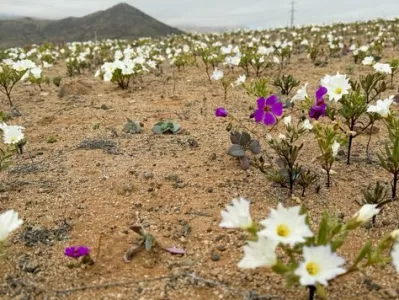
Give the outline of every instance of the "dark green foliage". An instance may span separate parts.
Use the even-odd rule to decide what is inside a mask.
[[[283,76],[277,78],[273,83],[274,86],[280,89],[282,95],[289,95],[293,88],[299,86],[300,82],[300,81],[295,79],[292,75],[281,75]]]

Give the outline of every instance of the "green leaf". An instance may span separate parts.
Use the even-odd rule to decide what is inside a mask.
[[[283,275],[290,271],[290,268],[286,265],[282,263],[279,260],[272,268],[272,270],[278,274]]]
[[[260,153],[261,149],[261,146],[259,141],[254,139],[250,142],[249,148],[253,154],[257,154]]]
[[[228,149],[227,153],[232,156],[237,157],[241,157],[245,155],[245,151],[243,147],[240,145],[234,144]]]
[[[328,231],[328,214],[325,212],[323,215],[322,219],[319,226],[319,229],[317,237],[317,245],[324,245],[327,243]]]
[[[251,137],[247,132],[243,131],[241,134],[241,137],[239,143],[240,145],[245,147],[246,146],[250,143],[251,139]]]
[[[365,258],[365,257],[370,255],[372,249],[372,245],[371,241],[368,241],[363,247],[357,257],[355,261],[354,262],[354,266],[356,266],[361,260]]]
[[[323,299],[327,299],[327,293],[325,288],[323,288],[325,287],[319,284],[317,284],[315,286],[316,288],[316,292],[319,297]]]

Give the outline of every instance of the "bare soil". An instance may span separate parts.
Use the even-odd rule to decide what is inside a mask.
[[[126,91],[95,79],[91,73],[68,79],[65,68],[61,63],[46,73],[50,76],[63,75],[63,83],[70,87],[58,97],[60,88],[44,86],[42,93],[34,86],[19,83],[13,97],[22,114],[8,123],[24,125],[27,141],[24,154],[17,157],[9,170],[2,174],[3,184],[0,195],[0,211],[15,209],[25,221],[23,227],[10,238],[7,259],[0,261],[0,299],[307,299],[307,290],[300,287],[285,289],[283,280],[268,269],[242,270],[236,268],[247,236],[242,232],[219,228],[220,212],[234,197],[243,196],[252,200],[251,213],[258,222],[281,200],[287,205],[298,205],[297,201],[287,197],[287,190],[275,186],[260,172],[252,167],[247,171],[241,170],[237,161],[225,154],[229,143],[226,119],[215,119],[214,108],[225,105],[231,113],[244,119],[243,123],[260,135],[265,133],[247,117],[256,103],[239,87],[229,93],[227,103],[223,102],[223,91],[217,81],[210,85],[204,72],[192,67],[176,73],[176,91],[173,95],[173,81],[167,68],[163,76],[146,75]],[[361,189],[378,180],[390,181],[392,177],[378,165],[375,154],[385,142],[386,134],[382,124],[377,124],[381,131],[372,137],[372,161],[367,161],[365,154],[367,135],[354,139],[352,164],[347,166],[342,155],[334,167],[333,186],[329,189],[324,187],[324,175],[315,160],[318,150],[312,134],[305,138],[301,161],[320,174],[322,189],[318,195],[311,189],[306,197],[299,197],[302,204],[307,207],[314,224],[318,224],[323,211],[334,213],[346,220],[360,208],[357,202],[361,197]],[[398,276],[390,265],[383,270],[377,267],[331,281],[328,290],[330,299],[399,299]],[[331,59],[327,67],[314,67],[306,56],[298,56],[282,72],[296,76],[302,83],[309,82],[308,92],[315,90],[324,74],[346,73],[349,65],[355,66],[352,78],[369,72],[370,68],[353,64],[350,57]],[[375,227],[366,226],[353,233],[338,253],[351,262],[367,239],[377,242],[384,234],[398,227],[398,202],[392,202],[378,218]],[[156,237],[161,245],[186,248],[185,256],[175,256],[158,249],[151,253],[142,251],[128,264],[121,258],[138,237],[128,228],[131,224],[141,224]],[[91,247],[94,266],[68,269],[69,258],[63,255],[64,248],[73,245],[86,245]],[[175,135],[154,135],[150,128],[160,119],[171,119],[182,125],[182,132]],[[122,131],[127,118],[142,122],[145,130],[139,134],[129,134]],[[262,147],[270,157],[275,157],[271,149]],[[383,57],[389,59],[395,54],[389,50]],[[268,76],[276,76],[278,71],[269,71]],[[8,109],[4,98],[2,110]],[[56,138],[55,143],[49,143],[49,138]]]

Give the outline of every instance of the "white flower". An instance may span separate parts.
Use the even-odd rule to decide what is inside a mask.
[[[377,208],[377,204],[366,204],[361,207],[361,208],[353,217],[353,218],[356,222],[365,223],[380,212],[380,210],[381,209]]]
[[[114,59],[116,60],[120,60],[123,56],[123,55],[122,51],[118,50],[117,50],[114,55]]]
[[[340,147],[340,143],[339,143],[336,141],[335,140],[331,147],[332,149],[333,158],[334,156],[335,158],[338,153]]]
[[[296,100],[301,101],[305,100],[306,97],[308,97],[307,91],[306,91],[308,84],[309,83],[305,83],[297,92],[291,100],[291,102],[298,101]]]
[[[399,229],[397,229],[393,231],[390,233],[391,238],[395,240],[395,241],[399,241]]]
[[[264,220],[260,222],[266,228],[257,233],[261,236],[264,236],[272,240],[286,244],[288,244],[292,246],[296,244],[305,242],[305,238],[314,236],[312,232],[306,223],[306,214],[300,214],[300,206],[297,206],[289,208],[284,208],[282,204],[278,203],[277,210],[272,209],[268,217]]]
[[[241,84],[245,83],[246,79],[246,75],[244,74],[245,75],[241,75],[236,79],[235,84],[236,86],[240,86]]]
[[[43,67],[47,69],[48,68],[52,67],[53,65],[45,61],[43,61]]]
[[[31,69],[30,70],[30,75],[31,73],[33,77],[37,79],[41,78],[42,70],[40,67],[35,67]]]
[[[112,72],[106,72],[103,77],[103,80],[107,82],[111,81],[111,80],[113,76]]]
[[[233,199],[232,204],[226,206],[226,211],[221,211],[222,221],[218,226],[228,228],[238,228],[245,229],[250,228],[253,224],[252,219],[250,213],[249,206],[250,202],[244,198],[241,197],[240,199]]]
[[[277,56],[273,56],[273,61],[275,64],[279,64],[280,62],[279,58]]]
[[[348,94],[351,87],[349,83],[349,79],[344,75],[340,75],[338,72],[337,75],[333,76],[327,75],[321,80],[321,85],[327,88],[327,93],[329,97],[330,101],[339,101],[342,97],[343,95]]]
[[[244,269],[251,269],[259,267],[270,267],[274,265],[277,261],[277,259],[275,251],[277,244],[276,242],[261,236],[259,236],[257,241],[249,241],[247,245],[243,247],[244,251],[244,256],[240,262],[238,263],[238,267]]]
[[[156,69],[157,64],[156,63],[156,62],[152,60],[148,60],[150,61],[147,61],[147,65],[153,69]]]
[[[286,116],[288,117],[284,117],[283,120],[284,123],[287,127],[291,125],[292,117],[290,116]]]
[[[366,57],[362,60],[362,64],[365,65],[372,65],[374,62],[374,57],[372,56],[368,56]]]
[[[19,142],[24,139],[24,135],[21,131],[25,128],[24,127],[11,125],[7,125],[3,123],[3,124],[0,125],[0,129],[3,131],[3,139],[5,144],[15,144]]]
[[[286,140],[287,139],[286,135],[282,134],[279,134],[277,138],[277,140],[281,140],[279,141]]]
[[[24,223],[21,219],[18,219],[18,213],[13,210],[8,210],[0,215],[0,242],[4,242],[7,238],[10,233],[19,227]]]
[[[373,65],[373,67],[375,71],[380,73],[387,74],[391,74],[392,72],[391,66],[389,64],[377,63]]]
[[[336,277],[337,276],[346,272],[344,268],[340,267],[345,263],[345,260],[332,251],[330,245],[324,245],[326,246],[306,247],[308,246],[303,247],[304,262],[301,262],[299,266],[295,271],[294,274],[300,277],[300,284],[304,286],[313,286],[317,283],[327,286],[327,281]]]
[[[95,74],[94,77],[98,77],[101,73],[101,71],[102,70],[98,69]]]
[[[216,68],[213,73],[211,77],[211,79],[218,81],[219,80],[223,78],[224,74],[222,70],[219,70]]]
[[[393,247],[391,253],[392,262],[397,272],[399,273],[399,243],[397,242],[396,242]]]
[[[376,105],[369,105],[367,111],[368,112],[376,113],[385,118],[389,115],[390,111],[390,106],[393,102],[394,101],[393,96],[383,100],[377,100]]]
[[[310,123],[309,119],[305,119],[301,125],[302,128],[306,130],[310,130],[313,129],[313,125]]]

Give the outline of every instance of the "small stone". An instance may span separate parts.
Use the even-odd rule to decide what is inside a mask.
[[[226,251],[227,248],[225,246],[221,245],[219,246],[217,246],[217,250],[221,251],[223,251],[221,252]]]
[[[213,191],[213,187],[208,187],[207,190],[208,193],[212,193]]]
[[[211,260],[214,261],[219,261],[220,259],[220,255],[215,252],[212,252],[211,255]]]
[[[145,180],[146,179],[150,179],[154,177],[153,173],[151,172],[145,172],[144,175]]]
[[[396,299],[398,296],[398,292],[396,290],[392,289],[386,289],[382,292],[387,296],[388,296],[388,298],[392,299]]]

